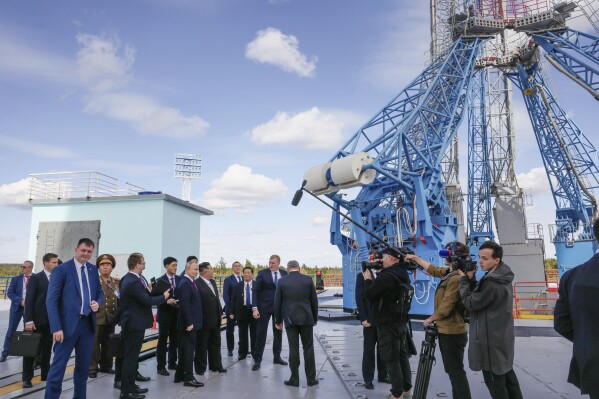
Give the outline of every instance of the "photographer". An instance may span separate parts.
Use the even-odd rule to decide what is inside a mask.
[[[469,254],[469,247],[459,242],[447,244],[446,248],[454,251],[457,256],[444,259],[447,267],[435,266],[415,255],[407,255],[406,260],[415,262],[430,274],[441,279],[435,293],[434,304],[434,313],[424,321],[424,326],[428,327],[434,321],[437,327],[439,344],[445,371],[449,376],[451,382],[453,398],[470,399],[471,394],[464,366],[464,352],[468,340],[466,324],[461,314],[464,307],[461,301],[459,287],[461,276],[458,270],[460,260],[464,264]],[[474,274],[476,269],[468,273]]]
[[[373,282],[371,273],[368,269],[363,272],[364,284],[364,297],[372,302],[372,306],[369,320],[371,324],[377,326],[378,342],[382,360],[386,363],[387,371],[391,384],[391,398],[397,398],[406,397],[412,393],[411,375],[406,338],[408,331],[407,321],[411,303],[411,289],[409,277],[401,255],[391,248],[386,248],[381,251],[383,268],[378,274],[377,278]]]

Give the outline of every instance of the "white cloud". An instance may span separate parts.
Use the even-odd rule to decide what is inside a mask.
[[[211,182],[211,188],[204,193],[202,205],[210,209],[235,209],[241,212],[249,212],[257,207],[266,205],[270,202],[278,198],[287,194],[287,188],[280,179],[273,179],[260,174],[253,173],[250,167],[234,164],[229,166],[220,178],[216,179]]]
[[[285,35],[278,29],[270,27],[266,29],[258,31],[254,40],[247,44],[245,55],[248,59],[261,63],[265,63],[274,65],[285,71],[295,73],[302,77],[312,77],[316,68],[317,57],[313,56],[309,59],[299,51],[299,41],[294,35]]]
[[[16,182],[4,184],[0,185],[0,204],[4,205],[13,206],[24,208],[28,208],[28,202],[29,178],[25,178]]]
[[[23,140],[11,137],[0,135],[0,147],[4,147],[43,158],[58,159],[71,158],[75,156],[70,150],[60,147],[27,140]]]
[[[525,189],[529,190],[530,193],[534,195],[551,193],[549,182],[544,167],[536,167],[524,173],[517,174],[517,179],[519,186]]]
[[[309,110],[294,114],[280,111],[270,120],[256,127],[251,130],[251,140],[260,145],[271,144],[287,144],[298,145],[307,149],[336,149],[340,144],[343,137],[343,131],[345,126],[352,123],[344,122],[342,118],[333,113],[327,113],[320,111],[316,106]],[[347,117],[348,122],[352,117]]]
[[[329,215],[326,216],[320,215],[318,216],[313,217],[312,221],[312,225],[317,226],[322,226],[329,225],[331,220],[331,216]]]

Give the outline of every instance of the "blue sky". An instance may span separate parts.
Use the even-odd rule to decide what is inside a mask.
[[[429,2],[397,0],[360,1],[238,0],[135,0],[114,2],[57,0],[53,2],[5,0],[0,3],[0,261],[17,263],[27,257],[31,210],[26,203],[26,177],[31,173],[84,170],[95,170],[152,190],[159,190],[179,197],[182,183],[173,178],[173,157],[176,152],[200,153],[203,160],[203,179],[193,183],[192,201],[215,211],[215,215],[203,219],[201,257],[214,262],[222,257],[229,262],[247,259],[264,264],[272,252],[311,265],[340,265],[339,251],[328,243],[329,211],[314,200],[305,197],[298,209],[288,205],[307,168],[327,161],[347,137],[415,77],[424,68],[429,40]],[[541,161],[519,93],[514,93],[517,143],[517,170],[523,187],[532,187],[536,205],[529,209],[528,222],[551,224],[554,213]],[[551,71],[561,104],[597,146],[597,104],[588,94]],[[461,146],[461,183],[466,188],[466,144]],[[575,21],[577,28],[589,30],[584,22]]]

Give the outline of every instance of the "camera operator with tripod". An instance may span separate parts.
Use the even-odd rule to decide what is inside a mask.
[[[459,287],[461,276],[458,270],[462,270],[471,277],[476,271],[476,263],[472,261],[469,255],[469,248],[461,242],[454,242],[446,245],[446,250],[440,250],[440,255],[445,258],[445,267],[436,266],[415,255],[406,255],[406,261],[414,261],[430,274],[441,279],[435,293],[434,304],[434,313],[423,322],[425,328],[434,322],[438,330],[438,338],[445,371],[449,376],[452,388],[452,398],[471,399],[471,393],[464,366],[464,353],[468,338],[464,312],[465,308],[461,301]]]
[[[390,398],[398,399],[400,398],[407,399],[412,397],[411,393],[412,387],[408,348],[406,339],[408,332],[408,313],[410,309],[413,292],[407,270],[407,265],[404,261],[404,256],[394,249],[387,247],[379,252],[382,256],[383,269],[377,274],[377,278],[373,282],[371,272],[367,269],[363,271],[364,283],[364,297],[372,302],[372,307],[369,319],[370,323],[376,326],[378,335],[378,343],[382,360],[386,363],[388,375],[392,386]]]

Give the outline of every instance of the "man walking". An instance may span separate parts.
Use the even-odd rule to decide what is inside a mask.
[[[235,261],[232,265],[232,275],[228,276],[224,281],[223,294],[223,298],[225,306],[224,310],[225,312],[227,324],[226,326],[226,330],[227,352],[228,356],[233,356],[234,342],[234,329],[236,321],[234,319],[232,310],[234,306],[233,301],[236,285],[242,281],[243,279],[241,275],[241,262]]]
[[[167,362],[167,351],[168,353],[168,368],[172,370],[176,369],[177,363],[178,337],[177,325],[178,311],[178,306],[176,301],[178,298],[177,289],[182,277],[176,274],[177,270],[177,259],[171,257],[167,257],[162,261],[166,271],[164,275],[159,278],[170,284],[171,289],[170,291],[171,295],[167,302],[157,307],[157,318],[159,334],[157,349],[157,373],[164,376],[170,375],[166,368]],[[167,348],[167,341],[168,343],[168,351]]]
[[[238,324],[239,344],[239,353],[238,360],[243,360],[247,357],[248,353],[254,353],[255,347],[256,332],[257,326],[257,321],[252,314],[253,303],[252,292],[252,287],[255,282],[253,280],[253,268],[247,265],[243,270],[243,282],[236,285],[234,296],[232,313],[230,317],[234,317]],[[249,332],[250,341],[248,341],[248,330]]]

